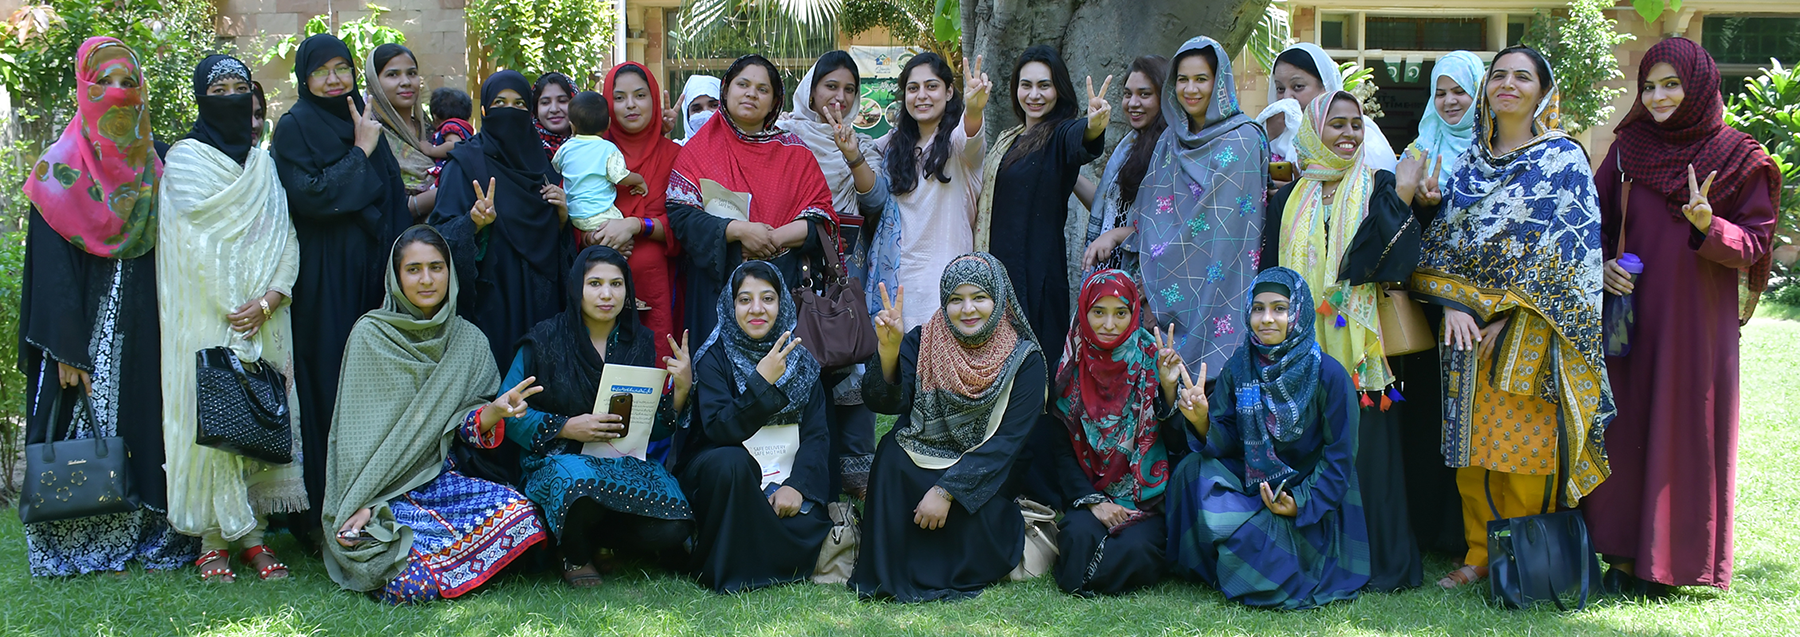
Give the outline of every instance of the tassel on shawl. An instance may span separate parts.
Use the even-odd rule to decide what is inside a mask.
[[[1374,401],[1369,396],[1367,392],[1361,392],[1360,404],[1362,408],[1367,408],[1375,405]]]

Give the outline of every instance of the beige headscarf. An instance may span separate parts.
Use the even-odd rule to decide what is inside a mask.
[[[403,183],[409,195],[425,190],[429,179],[428,172],[435,164],[434,160],[423,152],[420,147],[428,129],[421,105],[416,103],[409,116],[403,118],[379,85],[380,69],[376,68],[374,53],[382,47],[374,47],[365,59],[365,69],[364,73],[370,94],[369,104],[373,105],[381,122],[390,147],[399,165]],[[400,47],[407,56],[417,60],[410,50]],[[414,95],[424,95],[422,83]]]
[[[859,214],[854,174],[836,144],[834,127],[811,104],[810,88],[818,70],[816,64],[799,82],[793,102],[794,106],[789,116],[780,125],[799,136],[813,153],[831,191],[834,210],[840,214]],[[872,171],[880,175],[882,157],[869,136],[859,132],[854,132],[861,154]],[[847,124],[857,118],[861,96],[857,95],[855,104],[843,116]]]

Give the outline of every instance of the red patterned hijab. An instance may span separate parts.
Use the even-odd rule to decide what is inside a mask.
[[[1689,200],[1687,177],[1690,163],[1700,180],[1716,170],[1718,174],[1708,197],[1714,202],[1731,201],[1753,176],[1767,180],[1772,197],[1780,198],[1780,175],[1764,148],[1748,134],[1723,125],[1723,101],[1719,92],[1721,78],[1715,61],[1699,44],[1680,37],[1662,40],[1647,51],[1638,66],[1637,87],[1642,87],[1652,66],[1669,62],[1679,76],[1685,96],[1669,119],[1657,123],[1639,99],[1615,130],[1621,170],[1627,178],[1666,196],[1671,215],[1680,216],[1680,206]],[[1759,292],[1766,286],[1770,262],[1767,256],[1749,269],[1749,288]]]
[[[163,167],[154,150],[145,86],[137,54],[117,38],[93,36],[80,45],[76,58],[76,114],[60,138],[41,155],[23,189],[48,224],[70,243],[96,256],[125,259],[141,256],[154,247],[156,230],[156,189]],[[100,83],[104,77],[123,73],[136,84],[131,88],[110,88]]]
[[[1093,272],[1083,284],[1056,380],[1057,400],[1051,412],[1066,424],[1078,464],[1097,490],[1103,491],[1113,502],[1135,510],[1162,494],[1169,471],[1166,450],[1160,443],[1154,405],[1159,388],[1156,364],[1157,349],[1152,335],[1143,328],[1144,300],[1139,287],[1126,272],[1114,268]],[[1131,309],[1130,330],[1110,342],[1103,342],[1087,321],[1086,314],[1101,298],[1117,297]]]

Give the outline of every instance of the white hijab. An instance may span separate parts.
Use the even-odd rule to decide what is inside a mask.
[[[1364,114],[1363,162],[1372,168],[1393,171],[1397,167],[1398,156],[1373,119]],[[1322,86],[1325,92],[1345,91],[1342,76],[1335,61],[1319,46],[1312,43],[1302,42],[1287,47],[1282,53],[1296,49],[1304,51],[1310,56],[1319,73]],[[1271,81],[1268,100],[1272,105],[1279,100],[1273,83]]]
[[[1304,118],[1301,107],[1297,101],[1291,98],[1273,101],[1256,117],[1256,121],[1267,131],[1267,122],[1278,115],[1282,117],[1284,124],[1284,131],[1279,135],[1269,140],[1271,151],[1283,161],[1294,162],[1298,156],[1295,141],[1299,127],[1303,126]]]
[[[817,71],[817,64],[801,78],[795,90],[792,110],[782,121],[781,126],[797,134],[815,156],[831,192],[835,211],[841,214],[860,214],[854,182],[854,174],[836,144],[834,127],[810,105],[812,81]],[[855,135],[862,154],[871,170],[881,174],[881,156],[870,137],[857,131]],[[846,121],[855,121],[861,99],[859,94],[844,116]]]
[[[680,114],[680,118],[686,134],[676,142],[683,145],[692,137],[699,127],[690,125],[691,118],[688,109],[693,100],[701,96],[709,96],[716,100],[722,100],[721,91],[722,83],[720,79],[709,75],[698,74],[688,77],[683,90],[675,106]]]

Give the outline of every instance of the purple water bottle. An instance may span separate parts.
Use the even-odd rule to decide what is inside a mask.
[[[1630,337],[1635,321],[1635,312],[1631,294],[1613,295],[1609,293],[1605,298],[1603,306],[1604,346],[1606,356],[1627,356],[1630,351]],[[1634,285],[1644,268],[1643,263],[1634,253],[1622,253],[1616,263],[1630,275]]]

